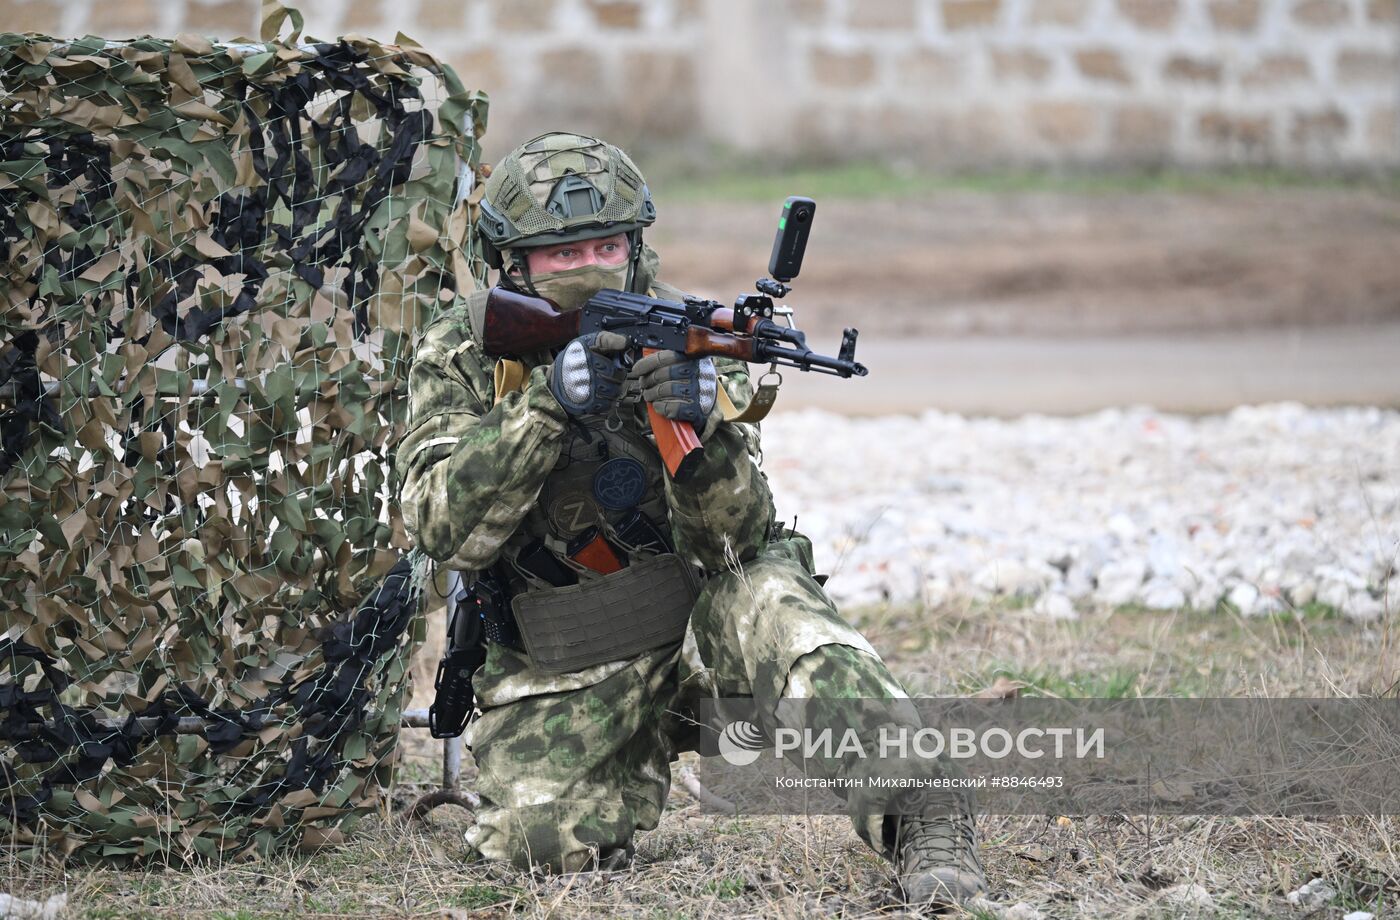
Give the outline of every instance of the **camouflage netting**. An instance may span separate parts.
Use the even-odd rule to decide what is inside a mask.
[[[0,841],[21,852],[187,859],[337,842],[348,822],[376,806],[394,756],[410,650],[423,628],[415,610],[421,577],[395,506],[388,459],[401,429],[411,333],[485,273],[468,229],[487,102],[411,41],[387,46],[355,36],[314,44],[276,35],[287,10],[272,9],[260,44],[216,44],[199,38],[59,41],[31,35],[0,35],[0,253],[0,605]]]

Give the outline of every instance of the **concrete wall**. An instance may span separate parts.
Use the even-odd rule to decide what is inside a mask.
[[[354,31],[389,38],[400,30],[449,59],[467,83],[490,91],[494,106],[486,153],[493,157],[533,133],[559,126],[594,131],[634,149],[706,143],[798,160],[830,160],[871,153],[936,164],[1047,163],[1173,164],[1274,163],[1308,167],[1396,165],[1400,158],[1400,0],[634,0],[302,0],[310,34],[323,37]],[[258,0],[0,0],[0,24],[12,29],[113,36],[191,31],[222,37],[256,33]]]

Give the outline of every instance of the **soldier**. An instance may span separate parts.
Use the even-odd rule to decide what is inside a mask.
[[[753,397],[746,364],[659,351],[627,367],[619,354],[627,340],[607,332],[580,337],[558,350],[493,362],[478,345],[486,295],[478,291],[423,330],[410,372],[410,429],[395,453],[406,525],[421,550],[469,581],[490,571],[510,595],[525,594],[512,622],[492,623],[493,640],[473,682],[480,713],[466,736],[478,766],[481,806],[467,840],[483,857],[566,872],[626,866],[632,855],[634,833],[656,828],[669,790],[669,764],[688,743],[678,712],[697,696],[752,696],[771,731],[784,697],[905,699],[905,693],[866,639],[843,620],[815,577],[810,540],[776,522],[771,493],[758,463],[758,426],[730,420]],[[659,259],[641,236],[657,215],[642,175],[624,152],[595,138],[555,132],[528,141],[499,162],[488,179],[477,225],[502,284],[575,311],[603,287],[680,300],[681,293],[657,279]],[[872,793],[851,795],[846,804],[859,837],[894,864],[907,901],[919,904],[962,903],[986,888],[971,814],[902,813]],[[648,431],[647,403],[665,417],[695,422],[704,455],[692,474],[676,482],[667,474]],[[559,627],[596,632],[593,653],[561,661],[544,652]],[[646,603],[616,585],[638,566],[647,566]],[[592,551],[629,566],[604,577],[616,565],[579,564]],[[565,598],[564,618],[549,618],[551,599]]]

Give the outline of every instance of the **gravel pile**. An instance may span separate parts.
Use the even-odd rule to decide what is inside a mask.
[[[920,415],[853,419],[813,410],[776,414],[763,424],[764,462],[781,516],[814,539],[819,570],[833,573],[827,589],[842,604],[921,601],[932,606],[962,598],[1017,597],[1047,617],[1074,617],[1080,609],[1134,604],[1156,609],[1213,609],[1225,601],[1247,615],[1322,605],[1359,620],[1376,620],[1400,604],[1400,447],[1400,413],[1370,408],[1317,410],[1287,403],[1237,409],[1225,415],[1191,418],[1140,409],[1110,410],[1075,418],[1028,416],[1010,421],[931,412]]]

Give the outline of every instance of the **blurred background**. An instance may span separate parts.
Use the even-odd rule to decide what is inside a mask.
[[[467,86],[491,93],[488,162],[535,133],[562,128],[601,135],[631,151],[650,180],[661,218],[651,234],[669,280],[697,293],[730,300],[762,273],[781,201],[791,193],[817,198],[818,216],[804,271],[790,302],[817,348],[832,350],[842,325],[858,326],[871,377],[857,382],[789,378],[779,408],[817,405],[857,414],[937,408],[966,413],[1076,412],[1137,402],[1190,413],[1270,400],[1394,405],[1400,397],[1400,0],[503,0],[317,0],[303,3],[308,36],[405,34],[453,63]],[[113,36],[193,32],[225,39],[257,34],[258,0],[0,0],[6,29]]]

